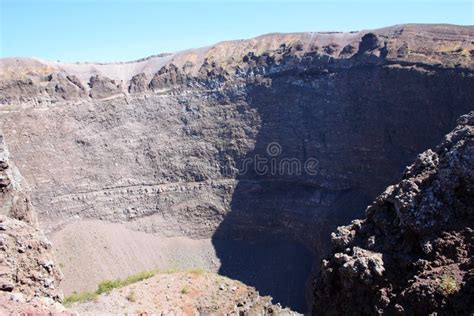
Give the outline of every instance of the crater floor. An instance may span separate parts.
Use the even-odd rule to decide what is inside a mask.
[[[284,240],[256,240],[252,241],[238,240],[193,239],[188,237],[164,237],[128,229],[124,224],[110,223],[94,220],[69,223],[63,228],[50,236],[56,259],[64,275],[61,287],[66,296],[74,292],[93,291],[97,288],[97,284],[106,279],[122,278],[146,270],[182,270],[198,268],[237,280],[258,289],[261,295],[268,295],[274,298],[273,302],[289,307],[298,312],[306,311],[305,293],[309,279],[313,260],[312,254],[300,243]]]

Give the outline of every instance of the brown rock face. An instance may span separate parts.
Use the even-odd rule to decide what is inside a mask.
[[[188,78],[178,67],[171,63],[171,64],[163,67],[156,73],[152,79],[149,84],[149,88],[152,90],[158,90],[186,84]]]
[[[97,75],[91,77],[89,82],[90,92],[89,94],[91,98],[96,99],[100,99],[116,95],[121,93],[122,89],[121,84],[117,84],[116,81],[109,78]]]
[[[144,92],[148,90],[148,81],[147,77],[145,73],[141,73],[136,75],[131,78],[130,83],[128,90],[129,93],[139,93]]]
[[[473,269],[474,207],[474,112],[461,117],[457,126],[434,151],[428,150],[418,156],[415,162],[407,168],[400,183],[387,188],[366,211],[366,219],[353,221],[351,225],[340,227],[332,236],[334,252],[322,265],[320,277],[315,280],[315,301],[312,312],[317,315],[366,314],[414,314],[423,315],[435,312],[445,315],[467,315],[474,311],[473,297],[474,281]]]
[[[28,100],[35,96],[40,95],[41,91],[40,87],[31,79],[13,79],[15,80],[4,81],[0,84],[0,88],[1,94],[0,103],[3,104],[20,103]]]
[[[15,166],[9,160],[9,152],[3,140],[3,135],[0,129],[0,215],[4,215],[13,218],[24,221],[34,226],[37,225],[36,213],[35,213],[27,195],[22,191],[20,186],[21,176]]]
[[[8,159],[8,151],[3,141],[3,134],[0,132],[0,207],[1,211],[0,220],[0,312],[12,312],[23,306],[37,306],[33,310],[39,311],[40,306],[47,308],[51,307],[63,298],[58,286],[61,277],[61,273],[53,261],[52,246],[40,230],[35,228],[36,224],[36,215],[26,195],[22,191],[18,179],[19,175],[12,169]]]
[[[57,96],[65,100],[76,100],[87,96],[84,87],[79,80],[76,75],[68,75],[61,73],[54,73],[47,77],[48,83],[45,88],[46,92],[52,97]]]
[[[2,272],[0,279],[0,290],[3,291],[22,294],[26,303],[32,300],[36,297],[47,297],[58,302],[62,297],[58,285],[61,278],[60,272],[53,260],[51,245],[44,235],[37,229],[22,221],[0,216],[0,236],[2,240],[2,244],[0,250],[0,268]]]

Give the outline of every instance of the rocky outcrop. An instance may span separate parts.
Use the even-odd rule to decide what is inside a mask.
[[[92,98],[97,99],[106,98],[124,93],[142,93],[150,89],[156,92],[179,88],[201,87],[205,89],[216,89],[244,83],[259,83],[269,85],[269,74],[288,70],[298,66],[319,65],[323,69],[334,65],[345,68],[370,64],[395,64],[416,67],[428,71],[434,67],[441,68],[472,69],[474,65],[472,59],[473,45],[470,40],[472,36],[472,27],[467,27],[448,25],[426,25],[406,24],[374,30],[350,32],[270,34],[247,40],[222,42],[210,47],[179,52],[172,54],[161,54],[131,62],[102,64],[96,63],[70,64],[58,62],[8,58],[0,61],[0,104],[9,105],[45,105],[60,101]],[[121,82],[127,87],[122,91]],[[149,82],[145,77],[152,78]]]
[[[25,79],[16,79],[9,81],[0,81],[0,104],[28,103],[33,101],[36,105],[40,100],[48,100],[48,102],[55,102],[69,100],[78,100],[87,97],[87,94],[84,87],[78,77],[74,75],[61,72],[55,72],[46,76],[36,77],[32,77]]]
[[[4,215],[13,218],[21,220],[34,226],[37,224],[37,218],[30,201],[26,194],[21,189],[21,176],[16,168],[9,159],[9,152],[3,140],[3,135],[0,129],[0,215]]]
[[[100,99],[105,98],[116,95],[122,93],[122,87],[121,83],[116,83],[116,81],[106,77],[98,75],[90,77],[89,84],[90,89],[89,96],[94,99]]]
[[[16,79],[5,81],[0,82],[0,104],[4,105],[17,103],[28,102],[33,98],[41,94],[41,88],[37,85],[33,79],[27,78],[29,79]]]
[[[36,217],[27,196],[23,193],[8,159],[8,151],[3,142],[3,136],[0,132],[0,206],[1,210],[0,221],[0,312],[10,312],[22,306],[28,306],[39,312],[42,308],[57,309],[61,307],[58,302],[62,299],[61,292],[58,287],[61,276],[59,269],[53,261],[52,246],[40,230],[36,228]]]
[[[144,92],[148,90],[148,81],[147,77],[145,73],[139,73],[131,78],[128,90],[129,93],[140,93]]]
[[[0,290],[5,292],[18,293],[18,297],[22,297],[26,303],[32,300],[36,297],[46,297],[50,298],[54,301],[60,301],[62,297],[58,286],[61,276],[59,269],[53,261],[52,250],[52,246],[46,238],[41,232],[25,222],[3,216],[0,216],[0,236],[2,241],[0,250],[0,267],[1,271],[0,282]]]
[[[52,97],[58,97],[65,100],[76,100],[87,96],[84,86],[81,83],[77,76],[73,75],[69,75],[62,73],[53,73],[47,77],[48,82],[45,88],[46,92]]]
[[[187,76],[175,65],[171,63],[171,64],[167,65],[163,67],[156,73],[152,79],[149,84],[149,88],[155,91],[163,89],[170,88],[180,85],[184,85],[188,80]]]
[[[473,297],[474,281],[473,267],[474,212],[474,111],[461,117],[456,128],[444,138],[443,142],[433,150],[428,150],[418,156],[415,162],[407,168],[401,181],[389,187],[367,208],[365,220],[354,220],[351,225],[339,227],[332,236],[334,252],[327,260],[323,260],[320,277],[315,282],[315,303],[312,310],[316,315],[367,314],[411,314],[424,315],[434,313],[445,315],[468,315],[474,311]]]

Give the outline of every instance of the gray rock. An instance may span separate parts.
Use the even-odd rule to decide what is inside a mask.
[[[98,75],[95,75],[90,78],[89,84],[90,90],[89,94],[91,98],[97,99],[101,99],[116,95],[122,93],[122,87],[121,83],[116,83],[116,81],[106,77]]]
[[[148,80],[145,74],[146,73],[141,73],[132,77],[128,88],[128,92],[131,93],[140,93],[144,92],[148,90]]]
[[[84,86],[80,82],[76,75],[68,75],[64,73],[53,73],[47,77],[48,83],[45,89],[48,94],[53,98],[59,98],[65,100],[76,100],[87,96]]]
[[[170,88],[174,87],[178,85],[182,85],[187,83],[188,79],[187,75],[182,72],[178,67],[171,63],[171,64],[164,66],[156,73],[152,79],[149,84],[149,88],[156,91],[158,90]]]

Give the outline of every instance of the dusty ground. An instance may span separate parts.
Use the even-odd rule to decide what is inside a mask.
[[[0,315],[32,315],[36,316],[57,315],[70,315],[63,306],[59,303],[51,299],[44,297],[32,299],[34,300],[27,302],[26,303],[25,298],[22,294],[17,292],[15,293],[3,292],[3,290],[0,294]]]
[[[105,279],[122,278],[144,270],[157,269],[185,269],[197,267],[216,272],[220,265],[210,239],[196,240],[185,237],[175,237],[165,238],[142,232],[127,229],[123,224],[109,223],[92,220],[72,223],[50,237],[58,263],[61,267],[64,277],[61,287],[66,296],[74,291],[94,291],[98,283]]]
[[[95,220],[87,220],[70,223],[49,237],[52,242],[57,263],[61,268],[64,276],[60,286],[66,296],[74,292],[95,291],[100,282],[107,279],[125,278],[136,273],[147,270],[189,269],[199,268],[238,280],[256,288],[263,295],[270,295],[277,302],[284,306],[291,306],[293,310],[303,311],[307,308],[304,296],[306,283],[311,269],[312,257],[308,250],[298,243],[283,240],[237,241],[204,239],[194,239],[187,237],[168,237],[132,230],[125,224],[111,223]]]
[[[115,289],[111,293],[99,296],[96,301],[84,303],[77,303],[70,307],[71,311],[78,312],[82,315],[109,313],[159,313],[163,315],[212,315],[237,314],[242,311],[249,315],[264,314],[272,314],[285,315],[292,314],[287,310],[282,310],[277,306],[271,306],[269,297],[259,297],[255,289],[247,286],[239,282],[211,273],[199,271],[169,273],[159,274],[153,277],[120,289]]]

